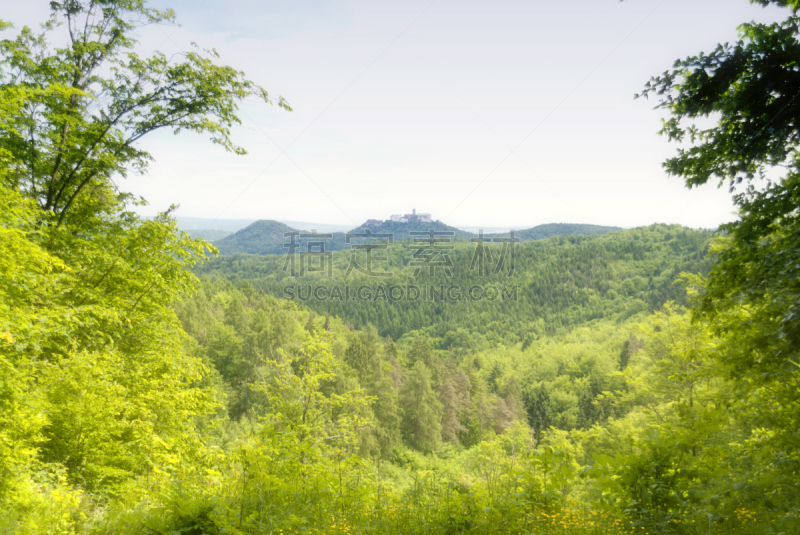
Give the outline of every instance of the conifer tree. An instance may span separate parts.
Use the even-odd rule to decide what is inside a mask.
[[[423,362],[430,371],[433,371],[434,361],[433,350],[427,338],[419,335],[414,341],[408,355],[409,366],[412,367],[419,361]]]
[[[392,340],[391,336],[386,336],[384,343],[384,354],[388,361],[393,358],[396,359],[398,358],[398,351],[396,345]]]
[[[541,442],[542,434],[553,422],[554,414],[549,393],[545,385],[543,384],[526,392],[525,397],[525,405],[531,430],[531,437],[534,449]]]
[[[376,420],[375,434],[377,440],[380,458],[386,459],[390,457],[393,450],[401,441],[400,427],[402,422],[402,411],[392,377],[384,372],[375,382],[371,393],[375,398],[373,409]]]
[[[401,395],[401,402],[404,413],[403,418],[403,433],[408,443],[416,450],[428,452],[435,450],[439,443],[441,434],[441,419],[442,407],[431,385],[431,373],[420,359],[408,372]]]
[[[356,372],[362,385],[366,385],[373,382],[376,376],[381,374],[381,364],[379,350],[379,339],[373,327],[354,333],[348,337],[348,346],[345,355],[345,360]]]
[[[453,366],[446,370],[446,374],[440,389],[439,396],[442,406],[442,439],[457,444],[462,433],[469,430],[464,424],[471,406],[469,388],[469,379],[463,371]]]

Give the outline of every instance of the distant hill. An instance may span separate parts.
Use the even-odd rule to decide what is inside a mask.
[[[374,233],[392,233],[395,241],[406,241],[411,238],[410,231],[421,231],[425,232],[432,228],[438,231],[448,231],[453,232],[456,239],[472,239],[478,234],[447,225],[439,221],[426,223],[416,222],[403,223],[390,221],[386,221],[379,225],[369,225],[365,224],[349,232],[363,232],[368,228]],[[522,242],[544,239],[554,236],[563,235],[587,235],[604,234],[609,232],[623,230],[619,227],[604,226],[584,224],[552,223],[540,225],[532,228],[515,231],[515,236]],[[485,233],[484,237],[488,238],[501,237],[506,237],[510,234],[506,233]]]
[[[272,255],[277,254],[286,254],[287,248],[283,246],[289,243],[289,238],[283,234],[297,230],[280,222],[269,220],[260,220],[235,233],[213,242],[222,255],[241,254]],[[468,239],[474,235],[447,225],[438,221],[429,223],[401,223],[388,221],[380,225],[364,225],[348,231],[352,233],[366,233],[367,228],[374,234],[392,233],[394,242],[402,242],[411,240],[410,231],[421,231],[425,232],[432,228],[438,231],[452,231],[455,238]],[[332,236],[323,240],[325,244],[325,251],[338,251],[350,248],[346,243],[346,234],[342,232],[324,233],[318,233]],[[300,247],[297,252],[306,252],[308,239],[297,237],[296,241]]]
[[[256,222],[252,219],[218,219],[177,216],[176,220],[179,228],[196,238],[201,238],[213,242],[218,241]],[[305,230],[316,229],[319,233],[336,232],[343,232],[349,230],[350,226],[308,222],[290,221],[277,221],[295,229],[301,229]]]
[[[244,253],[264,255],[281,254],[285,251],[283,247],[284,239],[284,233],[294,231],[291,227],[279,222],[270,220],[259,220],[233,234],[215,242],[214,244],[221,254],[229,254]]]
[[[587,235],[604,234],[610,232],[624,230],[620,227],[604,226],[585,224],[555,223],[539,225],[528,229],[515,231],[515,236],[522,242],[544,239],[554,236],[565,235]],[[498,237],[504,237],[509,235],[509,232],[496,234],[485,234],[484,236],[489,238]]]
[[[259,220],[231,235],[214,242],[221,255],[241,254],[270,255],[285,254],[287,249],[284,245],[290,243],[290,238],[285,237],[285,233],[298,230],[277,221],[269,220]],[[321,239],[325,244],[325,251],[336,251],[345,249],[345,234],[341,232],[333,233],[331,238]],[[320,241],[320,239],[314,240],[304,239],[297,237],[296,242],[300,248],[297,252],[306,252],[308,245],[308,241]]]
[[[182,229],[192,237],[195,238],[200,238],[209,242],[215,242],[233,234],[233,232],[224,230],[214,229],[202,229],[198,230],[192,229]]]
[[[178,227],[187,232],[212,230],[225,231],[232,233],[242,229],[256,221],[252,219],[218,219],[190,217],[176,216]]]
[[[223,255],[240,254],[273,255],[287,253],[287,248],[283,246],[289,243],[289,239],[283,235],[296,229],[278,221],[268,220],[259,220],[233,234],[215,239],[214,244]],[[403,223],[384,220],[382,224],[362,225],[348,232],[353,233],[366,233],[368,228],[373,234],[392,234],[394,243],[413,243],[411,240],[422,236],[411,236],[411,232],[426,232],[432,229],[438,232],[452,232],[455,241],[468,240],[478,235],[445,224],[440,221]],[[596,225],[558,223],[541,225],[528,229],[516,231],[515,235],[522,242],[537,240],[559,235],[585,235],[602,234],[623,229]],[[318,234],[330,234],[329,238],[324,239],[325,251],[337,251],[349,249],[344,232],[323,233]],[[299,238],[295,239],[299,246],[298,252],[306,252],[308,239]],[[484,234],[487,239],[508,236],[508,233],[498,234]],[[190,231],[191,234],[222,232],[218,230]],[[214,240],[211,236],[197,235],[202,238]]]

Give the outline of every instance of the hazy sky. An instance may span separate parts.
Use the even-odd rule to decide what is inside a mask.
[[[455,226],[526,227],[549,222],[581,222],[629,227],[661,222],[711,228],[733,217],[729,192],[712,185],[689,191],[678,178],[666,176],[660,163],[676,149],[657,134],[662,116],[649,101],[632,99],[650,77],[669,68],[676,58],[711,50],[719,42],[734,41],[738,23],[751,20],[772,21],[784,18],[784,11],[753,6],[745,0],[627,0],[521,1],[415,0],[368,2],[340,0],[239,1],[203,0],[156,1],[153,6],[175,8],[182,27],[148,27],[140,33],[143,52],[158,49],[169,55],[188,49],[191,41],[219,50],[221,61],[240,69],[275,95],[286,96],[294,112],[247,101],[241,108],[243,124],[234,131],[235,140],[250,152],[247,156],[230,155],[196,134],[155,134],[142,144],[156,158],[147,175],[129,178],[122,187],[149,200],[148,215],[180,203],[179,216],[293,220],[348,224],[418,209]],[[46,17],[48,1],[35,0],[23,5],[4,2],[2,17],[19,25],[35,23]]]

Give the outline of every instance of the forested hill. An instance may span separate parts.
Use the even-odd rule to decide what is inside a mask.
[[[287,250],[285,246],[290,241],[284,234],[296,230],[285,224],[271,220],[259,220],[231,235],[227,235],[213,242],[223,256],[240,253],[262,255],[286,254]],[[468,240],[478,235],[445,224],[440,221],[402,223],[388,220],[378,225],[365,223],[349,232],[354,233],[391,234],[393,242],[408,242],[419,236],[412,236],[410,232],[428,232],[431,228],[438,232],[449,233],[456,240]],[[522,242],[548,238],[560,235],[584,235],[601,234],[622,229],[615,227],[581,224],[553,223],[516,231],[515,236]],[[326,251],[338,251],[351,248],[346,243],[346,233],[334,232],[324,239]],[[299,246],[298,251],[307,251],[309,239],[298,236],[295,241]],[[485,234],[486,239],[506,237],[507,234]],[[195,237],[211,238],[214,234],[198,235]],[[312,229],[301,229],[306,233]],[[309,241],[319,241],[313,238]]]
[[[278,255],[287,253],[287,248],[283,246],[291,240],[284,234],[297,230],[282,223],[272,220],[259,220],[231,235],[213,243],[222,255],[241,253],[261,255]],[[324,239],[326,250],[331,251],[345,249],[345,233],[331,233],[331,238]],[[307,250],[307,239],[297,237],[296,242],[303,251]],[[310,241],[319,241],[315,238]]]
[[[283,234],[298,230],[273,220],[260,220],[233,234],[213,243],[220,253],[226,255],[240,253],[262,255],[286,254],[287,250],[285,246],[291,240]],[[380,225],[362,225],[349,231],[353,233],[366,233],[368,229],[372,234],[391,234],[393,241],[409,241],[411,231],[428,232],[431,228],[438,232],[452,232],[454,237],[460,239],[467,239],[473,236],[472,234],[444,224],[438,221],[427,223],[402,223],[387,221]],[[338,251],[350,248],[346,243],[346,234],[342,232],[325,233],[319,232],[325,238],[306,238],[299,235],[294,239],[299,247],[298,251],[308,251],[308,242],[324,240],[326,251]],[[314,229],[302,229],[303,234],[308,233]]]
[[[554,223],[540,225],[527,229],[520,230],[515,232],[515,236],[522,242],[550,238],[548,237],[563,235],[586,235],[603,234],[623,229],[619,227],[594,225],[588,224]],[[507,236],[508,232],[498,234],[486,234],[485,236],[490,238]]]
[[[414,240],[418,235],[411,236],[410,232],[427,232],[433,228],[436,232],[453,233],[449,235],[457,239],[469,239],[476,235],[448,225],[440,221],[426,222],[410,222],[404,223],[387,220],[378,225],[374,224],[370,225],[366,223],[350,231],[352,233],[365,233],[368,228],[374,234],[378,233],[383,234],[391,234],[395,242]]]
[[[498,340],[514,341],[541,334],[552,334],[586,321],[601,318],[623,319],[638,313],[656,310],[669,300],[685,303],[684,289],[674,282],[682,272],[705,273],[708,268],[706,253],[713,233],[671,225],[655,225],[601,235],[583,236],[561,236],[518,244],[514,249],[514,271],[509,276],[510,254],[503,268],[495,273],[502,254],[502,244],[489,244],[482,277],[475,259],[476,245],[465,241],[456,242],[447,254],[452,262],[450,278],[440,266],[430,279],[428,268],[413,276],[419,260],[414,258],[417,249],[398,243],[372,254],[377,258],[385,256],[387,260],[373,261],[372,272],[391,272],[390,277],[369,277],[353,269],[347,273],[352,260],[363,269],[366,262],[366,251],[343,251],[332,254],[331,274],[298,272],[293,278],[286,257],[238,255],[213,259],[196,270],[198,274],[238,282],[247,281],[268,294],[296,299],[318,312],[338,316],[358,327],[373,323],[381,333],[397,339],[409,331],[423,329],[434,337],[460,329]],[[473,286],[479,294],[490,287],[517,293],[515,298],[487,298],[472,299],[468,293]],[[432,293],[427,299],[430,288],[440,290],[442,286],[456,288],[444,301]],[[321,265],[322,257],[297,257],[298,271],[304,262]],[[422,287],[422,295],[403,294],[411,286]],[[361,295],[345,294],[345,285],[354,293],[361,286],[368,287]],[[386,296],[391,286],[398,286],[393,297]],[[317,297],[308,297],[315,290]]]

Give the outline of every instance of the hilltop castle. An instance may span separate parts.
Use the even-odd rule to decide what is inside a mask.
[[[417,214],[416,209],[413,209],[411,214],[397,215],[392,215],[390,219],[394,222],[408,223],[409,222],[432,222],[432,218],[430,213],[421,213]]]

